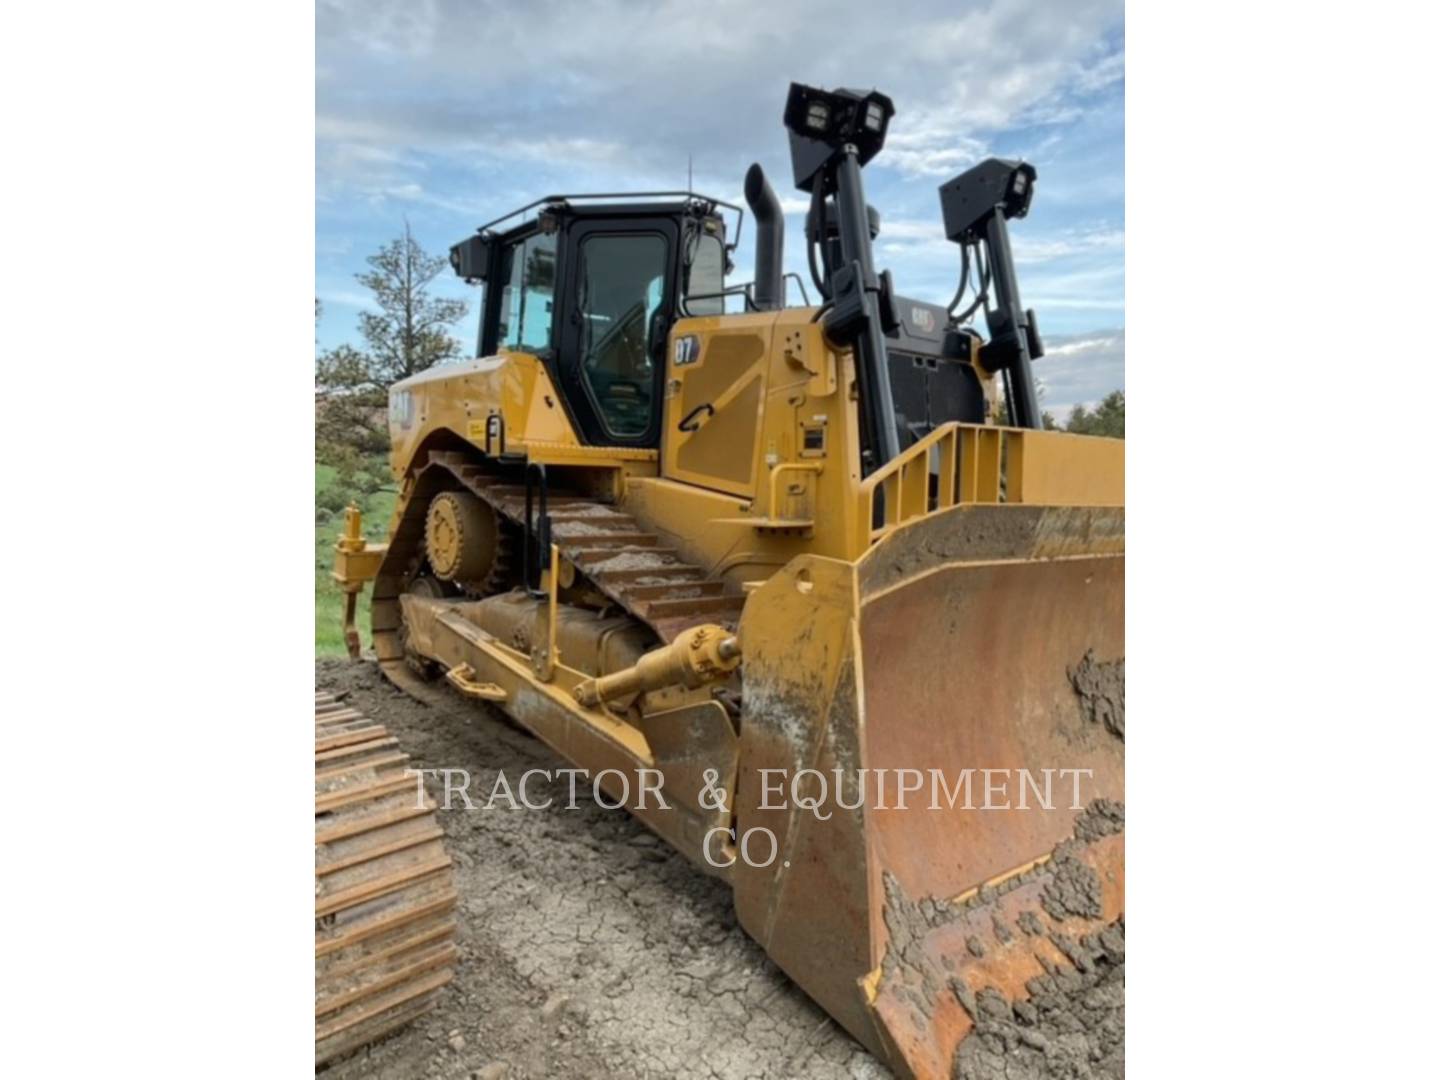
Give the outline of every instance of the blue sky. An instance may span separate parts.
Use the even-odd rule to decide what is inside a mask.
[[[743,171],[756,159],[766,168],[787,212],[787,269],[804,274],[801,223],[806,199],[792,187],[781,114],[789,81],[881,89],[898,107],[886,148],[866,169],[867,196],[883,215],[876,256],[905,295],[948,303],[958,275],[958,250],[942,236],[938,185],[985,156],[1024,157],[1040,172],[1032,212],[1011,228],[1024,302],[1035,309],[1050,352],[1036,366],[1047,408],[1060,414],[1124,385],[1124,30],[1120,0],[1031,0],[1027,2],[791,3],[754,0],[488,3],[481,0],[320,0],[317,5],[316,290],[325,310],[317,331],[321,348],[356,340],[356,315],[367,300],[355,277],[369,254],[409,224],[420,243],[437,254],[484,222],[547,193],[682,188],[692,160],[695,189],[739,204]],[[749,279],[753,253],[747,241],[737,254],[737,280]],[[477,293],[447,275],[438,288],[473,301]],[[455,333],[473,349],[474,304]]]

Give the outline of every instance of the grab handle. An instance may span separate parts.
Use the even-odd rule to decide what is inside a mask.
[[[704,403],[694,408],[681,419],[677,426],[679,431],[687,433],[693,433],[698,430],[701,425],[697,418],[699,414],[703,412],[707,413],[707,419],[715,414],[715,407],[709,403]]]

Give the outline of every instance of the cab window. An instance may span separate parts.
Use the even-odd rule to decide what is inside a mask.
[[[556,234],[537,233],[512,245],[508,250],[498,330],[498,342],[511,350],[537,352],[551,345],[555,278]]]
[[[657,234],[600,234],[587,237],[580,245],[577,308],[580,333],[580,374],[605,427],[612,437],[629,438],[644,435],[650,428],[655,406],[655,385],[653,317],[663,302],[668,254],[666,238]]]
[[[701,234],[691,239],[687,270],[686,291],[687,301],[684,309],[692,316],[715,315],[724,314],[724,297],[720,295],[724,287],[725,250],[722,241],[715,235]]]

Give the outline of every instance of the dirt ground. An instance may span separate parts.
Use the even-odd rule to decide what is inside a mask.
[[[458,977],[443,993],[440,1007],[401,1033],[329,1065],[324,1080],[447,1078],[707,1078],[711,1080],[768,1080],[772,1078],[882,1078],[892,1075],[786,978],[738,926],[727,887],[707,877],[622,812],[601,810],[581,789],[577,810],[566,809],[563,788],[550,810],[441,810],[460,895]],[[513,781],[528,768],[564,768],[558,756],[496,715],[441,695],[437,706],[418,703],[388,684],[373,663],[325,659],[316,661],[316,687],[342,694],[397,737],[417,768],[468,768],[474,793],[488,794],[500,769]]]

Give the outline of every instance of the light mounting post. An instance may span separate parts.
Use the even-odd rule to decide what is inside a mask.
[[[826,197],[834,196],[841,262],[829,277],[830,306],[823,323],[827,337],[838,345],[854,347],[864,445],[862,471],[867,475],[899,455],[899,441],[884,332],[898,323],[888,275],[875,274],[870,224],[860,169],[882,149],[894,106],[882,93],[838,89],[832,92],[792,83],[783,119],[789,132],[796,187],[811,194],[822,209]]]
[[[1037,174],[1033,166],[1024,162],[992,158],[978,164],[939,188],[947,238],[962,245],[985,245],[989,270],[995,293],[995,307],[985,309],[990,339],[980,350],[980,361],[987,371],[1003,374],[1014,426],[1039,430],[1043,425],[1031,364],[1044,353],[1033,310],[1023,309],[1008,234],[1007,219],[1027,216]]]

